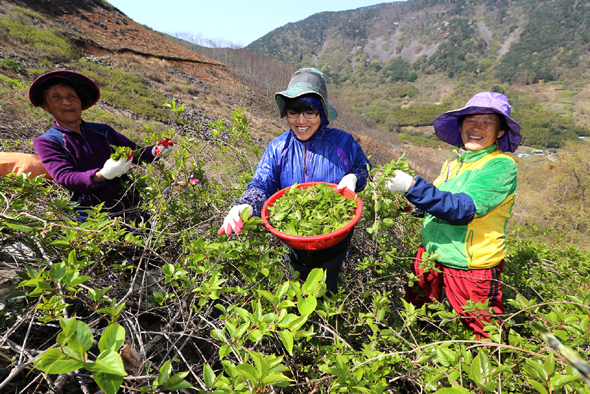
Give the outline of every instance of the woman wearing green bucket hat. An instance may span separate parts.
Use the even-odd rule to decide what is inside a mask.
[[[434,120],[434,128],[437,136],[443,141],[457,147],[453,156],[444,163],[439,177],[431,184],[401,171],[396,171],[395,176],[386,181],[386,187],[392,192],[403,192],[408,200],[426,214],[422,230],[422,245],[419,249],[411,270],[420,281],[412,287],[406,287],[405,300],[419,307],[434,300],[441,301],[443,286],[450,304],[461,317],[462,323],[473,330],[478,338],[488,337],[488,332],[484,331],[484,323],[491,321],[490,311],[464,312],[463,307],[470,300],[476,303],[489,301],[488,306],[494,314],[503,313],[502,288],[499,278],[503,268],[506,253],[505,228],[514,203],[517,179],[517,170],[514,160],[503,152],[514,152],[521,141],[520,125],[510,117],[511,109],[507,97],[501,94],[492,92],[481,92],[472,97],[463,108],[443,113]],[[436,266],[440,272],[433,270],[426,272],[421,268],[423,252],[439,255]]]
[[[275,98],[281,117],[286,117],[290,129],[270,142],[256,169],[254,177],[241,197],[234,203],[219,230],[219,234],[240,233],[243,226],[240,216],[241,211],[248,210],[250,215],[260,216],[263,204],[276,192],[293,184],[318,181],[338,184],[337,191],[347,188],[355,192],[365,189],[370,164],[360,146],[350,134],[338,129],[328,127],[330,121],[337,117],[337,111],[329,104],[327,88],[322,73],[314,68],[303,68],[293,74],[287,90],[275,94]],[[293,268],[300,273],[300,277],[303,281],[312,268],[325,268],[327,273],[326,283],[328,292],[337,292],[337,281],[339,272],[346,255],[353,232],[351,231],[346,238],[336,245],[326,249],[315,251],[306,251],[289,248],[288,261]]]

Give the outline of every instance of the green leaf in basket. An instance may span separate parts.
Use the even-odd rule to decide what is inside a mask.
[[[288,234],[300,236],[312,236],[330,233],[343,227],[355,217],[356,199],[348,199],[325,183],[320,183],[309,187],[297,188],[297,183],[291,187],[268,208],[269,214],[268,220],[271,226],[280,231]]]

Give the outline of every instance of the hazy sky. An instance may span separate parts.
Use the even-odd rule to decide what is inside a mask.
[[[319,12],[328,11],[338,11],[358,8],[385,2],[376,0],[288,0],[279,1],[247,0],[171,0],[167,1],[157,0],[107,0],[113,5],[137,23],[146,25],[155,30],[174,35],[174,33],[187,33],[195,37],[201,37],[207,39],[212,39],[219,43],[231,43],[244,46],[273,30],[288,23],[298,21]]]

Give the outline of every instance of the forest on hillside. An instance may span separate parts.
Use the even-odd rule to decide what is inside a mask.
[[[386,3],[344,12],[315,14],[299,22],[286,25],[271,32],[247,46],[249,50],[277,59],[294,67],[313,66],[322,70],[335,89],[357,113],[393,132],[399,132],[403,126],[430,126],[434,119],[430,105],[437,103],[443,105],[440,109],[462,106],[473,94],[487,89],[507,94],[514,105],[516,118],[528,126],[523,129],[525,146],[556,148],[577,137],[590,135],[590,122],[586,116],[590,108],[589,101],[579,102],[575,96],[586,90],[590,56],[590,3],[578,0],[542,0],[485,2],[480,0],[411,1]],[[544,103],[526,91],[528,85],[561,84],[563,92],[556,103]],[[559,101],[567,101],[565,111]],[[445,87],[434,92],[432,86]]]

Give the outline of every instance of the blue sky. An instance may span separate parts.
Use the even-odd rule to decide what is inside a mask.
[[[381,3],[385,1],[365,0],[300,0],[296,1],[288,0],[279,1],[247,0],[171,0],[167,1],[157,0],[108,0],[110,3],[136,22],[148,26],[152,29],[174,35],[174,33],[184,33],[196,38],[192,41],[198,43],[199,39],[212,39],[219,43],[229,43],[244,46],[273,30],[288,23],[298,21],[319,12],[349,10]]]

